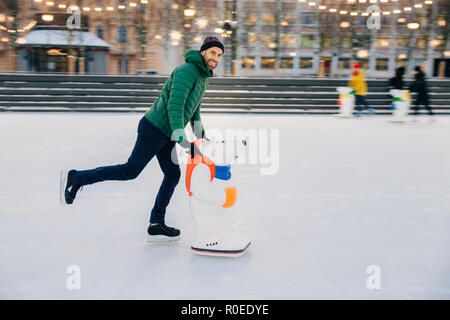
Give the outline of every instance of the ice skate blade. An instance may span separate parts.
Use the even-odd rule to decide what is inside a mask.
[[[172,242],[180,240],[180,236],[172,237],[170,237],[162,235],[147,235],[147,242]]]
[[[387,121],[391,123],[404,124],[409,122],[406,120],[389,120]]]
[[[191,251],[196,254],[201,255],[219,257],[235,258],[240,257],[246,253],[251,243],[251,242],[247,244],[245,248],[238,250],[223,250],[205,249],[193,247],[191,247]]]
[[[65,200],[65,190],[67,179],[68,174],[68,170],[64,170],[64,169],[60,171],[60,201],[61,205],[67,205],[67,204]]]
[[[351,118],[352,116],[337,114],[333,114],[334,117],[341,118]]]

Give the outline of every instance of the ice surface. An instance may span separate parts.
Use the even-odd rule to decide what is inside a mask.
[[[280,171],[274,175],[260,175],[261,165],[233,165],[232,172],[238,191],[238,201],[230,219],[241,213],[241,228],[251,236],[252,244],[247,254],[237,259],[214,258],[195,255],[188,250],[194,233],[183,176],[168,209],[166,222],[182,230],[181,242],[162,244],[145,242],[147,222],[162,176],[155,158],[137,179],[123,182],[111,181],[84,187],[72,206],[60,206],[59,201],[59,173],[61,168],[85,169],[126,162],[135,142],[137,125],[143,114],[83,113],[0,113],[0,299],[359,299],[450,299],[450,118],[441,117],[433,124],[391,124],[382,116],[359,119],[338,119],[331,116],[206,114],[202,116],[206,128],[280,129]],[[65,284],[70,275],[65,272],[70,265],[78,265],[81,271],[81,290],[69,290]],[[372,290],[367,288],[367,267],[377,264],[381,271],[381,288]]]

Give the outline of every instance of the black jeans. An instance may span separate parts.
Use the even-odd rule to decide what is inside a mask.
[[[365,96],[359,95],[355,95],[355,100],[356,110],[361,111],[363,110],[362,104],[366,109],[369,109],[369,107],[364,97]]]
[[[427,110],[429,115],[433,115],[434,114],[429,104],[429,102],[428,98],[417,97],[415,101],[414,111],[414,115],[419,115],[420,104],[424,105]]]
[[[151,124],[144,116],[139,123],[137,140],[128,161],[124,164],[99,167],[91,170],[77,171],[77,175],[81,185],[87,185],[108,180],[128,180],[135,179],[155,155],[163,172],[164,177],[155,201],[150,217],[150,223],[164,223],[165,213],[176,186],[180,180],[181,172],[178,164],[173,162],[171,156],[172,151],[176,143],[172,141]]]

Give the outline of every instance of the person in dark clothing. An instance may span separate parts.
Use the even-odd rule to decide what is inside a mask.
[[[416,96],[414,110],[414,115],[418,116],[419,112],[419,105],[423,104],[428,111],[428,113],[431,117],[433,114],[433,112],[429,104],[430,104],[428,91],[428,87],[425,78],[425,73],[421,70],[420,66],[416,66],[414,70],[414,76],[415,80],[411,84],[409,88],[410,92],[415,92]]]
[[[391,78],[389,81],[389,86],[394,89],[403,90],[404,86],[403,76],[405,72],[405,68],[403,66],[396,69],[396,73],[395,77]]]

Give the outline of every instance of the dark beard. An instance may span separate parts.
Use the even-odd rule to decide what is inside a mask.
[[[208,62],[205,57],[202,57],[203,59],[204,64],[209,71],[213,71],[215,67],[211,69],[210,68],[208,65]]]

